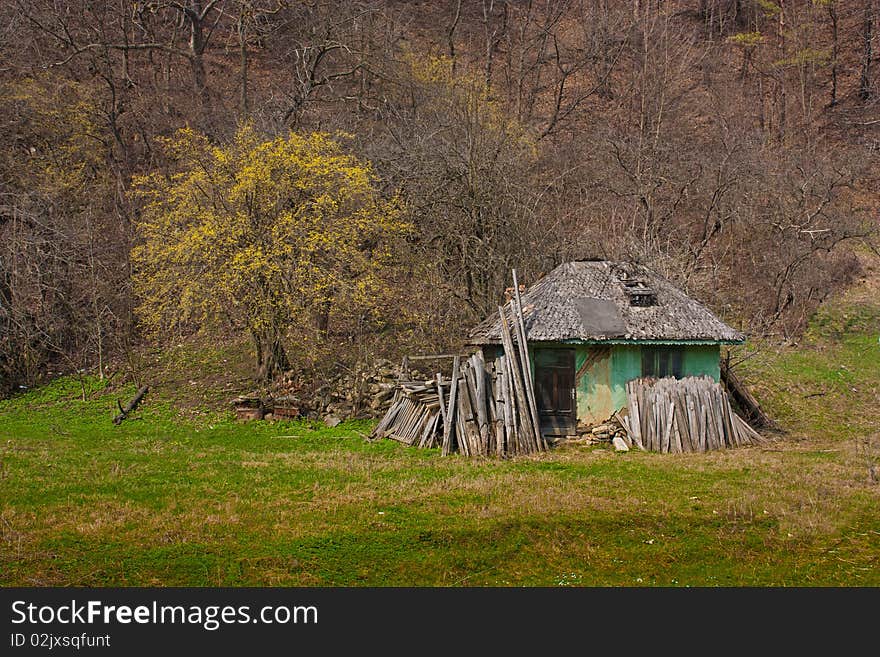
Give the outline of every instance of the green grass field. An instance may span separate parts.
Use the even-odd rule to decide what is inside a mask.
[[[495,586],[727,586],[880,585],[880,485],[871,481],[868,467],[880,465],[880,342],[880,307],[862,305],[837,307],[819,315],[801,344],[775,349],[761,347],[739,369],[754,391],[790,432],[767,446],[696,455],[618,454],[605,447],[567,445],[544,455],[503,461],[473,460],[364,439],[371,423],[347,423],[333,429],[306,422],[241,424],[218,412],[182,412],[179,396],[153,391],[139,410],[119,427],[111,423],[117,399],[127,399],[135,388],[101,389],[97,381],[87,402],[76,379],[65,379],[0,403],[0,585],[66,585]]]

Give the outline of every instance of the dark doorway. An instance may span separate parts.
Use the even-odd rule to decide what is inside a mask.
[[[574,435],[576,427],[575,358],[575,350],[570,348],[540,348],[534,350],[535,374],[535,392],[542,433],[549,436]]]

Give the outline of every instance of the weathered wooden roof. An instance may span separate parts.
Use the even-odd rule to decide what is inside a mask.
[[[706,307],[690,297],[661,276],[645,267],[634,263],[605,261],[576,261],[560,265],[529,288],[522,296],[523,312],[528,340],[550,342],[573,341],[685,341],[733,343],[744,341],[745,337],[719,319]],[[501,343],[501,323],[497,312],[470,331],[468,343],[476,345]],[[638,304],[647,294],[649,306],[632,305],[634,293]]]

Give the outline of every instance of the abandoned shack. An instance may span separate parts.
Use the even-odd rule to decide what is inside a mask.
[[[720,381],[720,345],[742,343],[745,337],[716,317],[711,311],[650,269],[633,263],[591,260],[563,263],[530,287],[522,296],[522,311],[542,435],[549,437],[575,435],[578,425],[590,426],[604,421],[627,404],[627,382],[644,377],[706,377]],[[469,332],[469,344],[481,350],[487,363],[502,353],[502,321],[497,312]]]

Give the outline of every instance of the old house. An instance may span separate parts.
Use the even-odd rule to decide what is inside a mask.
[[[627,404],[625,383],[642,376],[663,377],[708,376],[718,382],[720,373],[720,345],[742,343],[745,337],[716,317],[711,311],[650,269],[631,263],[593,260],[564,263],[532,285],[522,296],[523,313],[542,433],[548,436],[574,435],[577,423],[591,425],[605,420]],[[469,332],[469,344],[482,348],[485,360],[493,359],[501,349],[501,322],[497,312]]]

